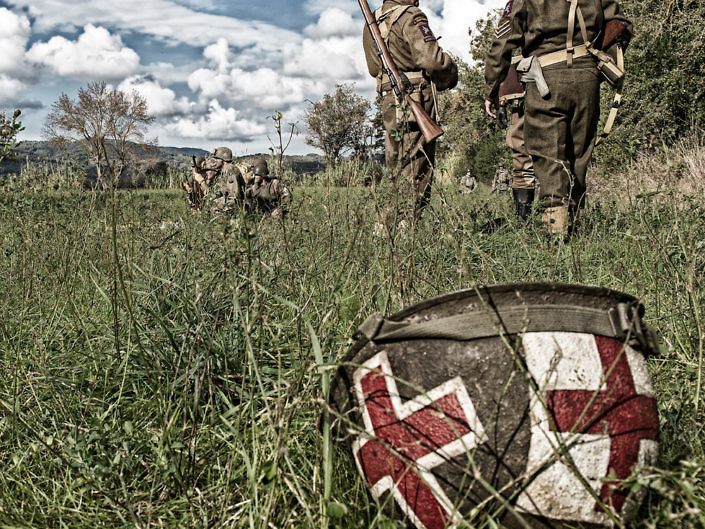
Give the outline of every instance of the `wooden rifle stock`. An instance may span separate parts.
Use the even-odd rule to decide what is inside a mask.
[[[200,209],[204,195],[202,185],[195,179],[192,180],[193,186],[186,184],[182,186],[187,192],[189,202],[195,210]],[[195,156],[192,156],[192,164],[200,175],[205,178],[200,167],[197,165]]]
[[[403,95],[405,100],[414,116],[421,132],[427,144],[439,137],[443,134],[443,129],[432,119],[421,105],[417,101],[413,100],[408,90],[409,86],[408,81],[399,72],[391,56],[382,36],[376,21],[369,7],[367,0],[357,0],[362,11],[365,20],[376,46],[382,65],[390,80],[392,88],[399,99]]]
[[[600,49],[605,50],[610,47],[627,28],[628,26],[625,22],[618,20],[611,20],[606,23],[604,30],[604,34],[600,48]]]

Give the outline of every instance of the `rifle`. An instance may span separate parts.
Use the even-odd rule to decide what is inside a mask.
[[[614,99],[602,133],[595,140],[596,147],[606,140],[612,129],[615,122],[622,98],[622,90],[624,75],[624,51],[629,43],[630,33],[625,31],[629,24],[618,20],[611,20],[605,25],[601,43],[596,52],[592,52],[598,62],[598,68],[606,79],[616,90]],[[616,65],[608,54],[603,51],[616,42],[618,44]]]
[[[369,7],[367,0],[358,0],[361,9],[366,23],[371,33],[383,69],[390,79],[391,86],[397,98],[401,99],[403,95],[413,114],[426,142],[429,143],[443,134],[443,129],[433,120],[419,103],[412,99],[410,92],[414,90],[407,78],[399,72],[383,39],[376,20]]]
[[[599,49],[604,50],[608,49],[615,41],[623,47],[623,49],[626,49],[629,39],[624,37],[622,34],[628,27],[628,23],[618,20],[611,20],[606,23],[601,45],[600,44]]]
[[[193,186],[187,182],[181,182],[181,186],[187,194],[187,199],[192,208],[197,210],[201,207],[204,194],[203,193],[203,189],[199,182],[194,179]],[[200,167],[198,167],[195,156],[192,156],[192,161],[193,167],[195,167],[200,175],[205,178]]]

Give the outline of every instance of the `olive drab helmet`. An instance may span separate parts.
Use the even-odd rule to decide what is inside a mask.
[[[205,159],[201,167],[205,170],[212,170],[216,171],[220,169],[219,165],[217,161],[220,158],[214,157],[216,156],[212,156],[206,159]]]
[[[225,162],[232,162],[233,156],[231,149],[227,147],[219,147],[214,149],[210,153],[212,157],[223,160]]]
[[[259,157],[252,161],[253,175],[266,176],[269,174],[267,161],[263,157]]]

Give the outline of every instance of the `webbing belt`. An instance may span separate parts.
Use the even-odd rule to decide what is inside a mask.
[[[430,320],[409,323],[386,320],[381,313],[372,314],[359,328],[356,337],[380,343],[422,339],[447,339],[463,341],[496,336],[503,334],[522,334],[526,332],[564,332],[587,333],[609,337],[641,346],[642,353],[659,352],[658,340],[655,331],[641,321],[638,311],[630,303],[620,303],[609,310],[567,305],[542,305],[514,306],[471,312]]]
[[[561,50],[543,55],[538,57],[539,63],[541,67],[544,67],[562,62],[567,62],[571,65],[571,60],[575,58],[580,58],[589,54],[587,45],[584,44],[573,48],[570,54],[567,49]]]
[[[408,79],[412,86],[416,87],[422,84],[426,79],[422,71],[414,71],[410,72],[399,72]],[[391,90],[392,86],[391,82],[387,74],[385,73],[377,77],[377,91],[380,92]],[[399,88],[403,90],[404,86]]]

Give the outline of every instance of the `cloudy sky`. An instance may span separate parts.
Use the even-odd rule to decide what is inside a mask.
[[[0,109],[22,108],[25,128],[19,139],[40,139],[43,122],[50,106],[63,92],[74,98],[79,87],[100,79],[119,89],[136,90],[147,99],[150,111],[157,118],[150,131],[162,145],[210,148],[217,145],[229,145],[237,155],[266,151],[273,131],[271,116],[276,110],[282,112],[286,123],[300,122],[305,108],[342,82],[354,83],[359,94],[374,98],[375,81],[368,76],[360,43],[363,23],[357,0],[91,0],[0,0]],[[468,61],[468,28],[492,9],[503,7],[505,0],[421,0],[421,8],[428,13],[431,26],[444,48]],[[312,148],[304,144],[303,133],[291,146],[289,153],[313,152]],[[368,0],[373,11],[382,0]]]

